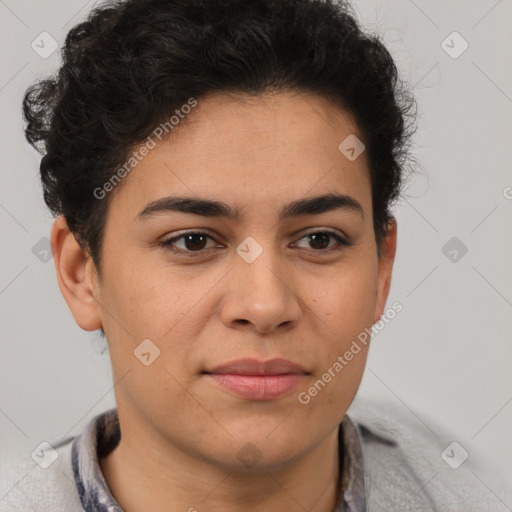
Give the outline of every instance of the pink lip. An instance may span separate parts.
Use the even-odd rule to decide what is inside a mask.
[[[254,400],[272,400],[288,394],[309,374],[304,368],[290,361],[278,358],[267,361],[260,361],[253,359],[241,359],[224,364],[204,373],[219,386],[244,398]]]

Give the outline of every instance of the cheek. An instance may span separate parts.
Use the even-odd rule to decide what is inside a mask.
[[[366,328],[371,326],[373,319],[373,313],[377,290],[376,274],[370,269],[353,267],[343,271],[340,275],[324,282],[322,287],[317,287],[310,300],[315,312],[325,323],[329,328],[330,337],[340,349],[339,343],[356,336]]]
[[[321,380],[312,391],[311,400],[313,406],[339,407],[341,400],[350,403],[357,390],[365,368],[370,338],[369,334],[372,324],[376,292],[376,278],[370,267],[360,267],[354,266],[348,271],[331,280],[331,285],[322,289],[316,288],[316,292],[310,299],[314,313],[313,318],[317,317],[319,328],[323,329],[322,342],[317,344],[315,353],[318,363],[314,377]]]
[[[141,377],[143,382],[150,369],[167,367],[175,375],[181,374],[185,365],[189,366],[194,363],[193,356],[197,348],[196,342],[212,311],[204,309],[210,304],[204,298],[218,279],[207,277],[193,279],[177,272],[168,273],[142,266],[136,273],[126,265],[109,268],[109,279],[103,284],[101,301],[102,305],[104,329],[108,339],[113,363],[119,378],[128,370],[139,371],[142,366],[134,353],[143,341],[149,339],[156,348],[149,344],[150,350],[159,355]],[[158,382],[164,382],[169,378],[169,374],[164,373],[158,378]],[[154,381],[146,384],[154,385]]]
[[[330,418],[330,424],[334,425],[340,422],[355,396],[360,385],[366,364],[370,339],[369,335],[371,324],[371,313],[366,301],[356,302],[353,297],[348,302],[338,301],[339,305],[345,308],[342,313],[337,313],[336,324],[330,323],[330,338],[322,338],[321,343],[316,343],[314,355],[317,362],[314,372],[306,385],[300,391],[296,399],[308,416]]]
[[[128,260],[122,263],[110,267],[108,280],[103,288],[102,298],[106,306],[110,306],[112,313],[116,312],[120,323],[122,322],[128,331],[138,336],[159,337],[166,329],[170,329],[176,316],[179,316],[187,301],[186,295],[181,287],[179,278],[175,279],[142,262],[131,265]]]
[[[346,411],[354,399],[362,379],[367,358],[368,348],[360,344],[357,354],[351,355],[352,359],[348,362],[345,357],[346,350],[340,353],[340,361],[336,356],[310,384],[309,387],[303,389],[301,394],[297,398],[299,403],[305,407],[308,414],[315,417],[330,417],[332,426],[338,424],[343,418]]]

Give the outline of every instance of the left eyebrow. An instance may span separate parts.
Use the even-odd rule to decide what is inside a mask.
[[[240,220],[240,210],[220,201],[192,197],[176,196],[169,196],[148,203],[137,215],[136,219],[143,219],[157,213],[174,212],[193,214],[206,217],[221,217],[233,220]],[[357,200],[350,196],[341,194],[327,194],[319,196],[300,199],[292,202],[281,208],[278,215],[280,221],[290,218],[311,215],[317,215],[336,210],[342,210],[358,212],[364,219],[364,209]]]

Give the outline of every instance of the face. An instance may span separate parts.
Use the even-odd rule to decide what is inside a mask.
[[[363,138],[350,115],[318,96],[280,93],[254,99],[216,95],[200,101],[187,120],[145,157],[114,191],[105,228],[101,283],[92,277],[85,282],[95,299],[92,307],[68,300],[76,319],[85,328],[102,325],[108,341],[114,376],[117,405],[126,433],[146,436],[217,465],[241,469],[245,467],[239,451],[250,442],[258,449],[259,464],[272,468],[296,459],[322,442],[339,425],[360,384],[369,347],[359,342],[350,359],[345,356],[360,333],[377,321],[384,308],[389,286],[395,241],[393,228],[383,243],[383,252],[379,260],[373,229],[371,191],[366,153],[351,161],[337,148],[350,134]],[[216,374],[215,367],[246,358],[262,362],[281,357],[297,366],[271,365],[265,370],[285,376],[248,376],[250,365]],[[170,196],[217,202],[222,205],[169,201]]]

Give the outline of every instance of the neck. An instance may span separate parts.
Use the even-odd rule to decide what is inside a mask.
[[[206,509],[210,512],[231,512],[240,511],[261,512],[271,510],[285,510],[289,512],[332,512],[339,496],[340,464],[338,450],[338,428],[334,430],[316,447],[300,459],[278,469],[262,467],[246,468],[226,468],[206,461],[164,442],[156,436],[146,435],[133,429],[123,429],[121,440],[114,450],[100,461],[102,472],[113,495],[125,512],[171,512],[178,511],[201,512]]]

